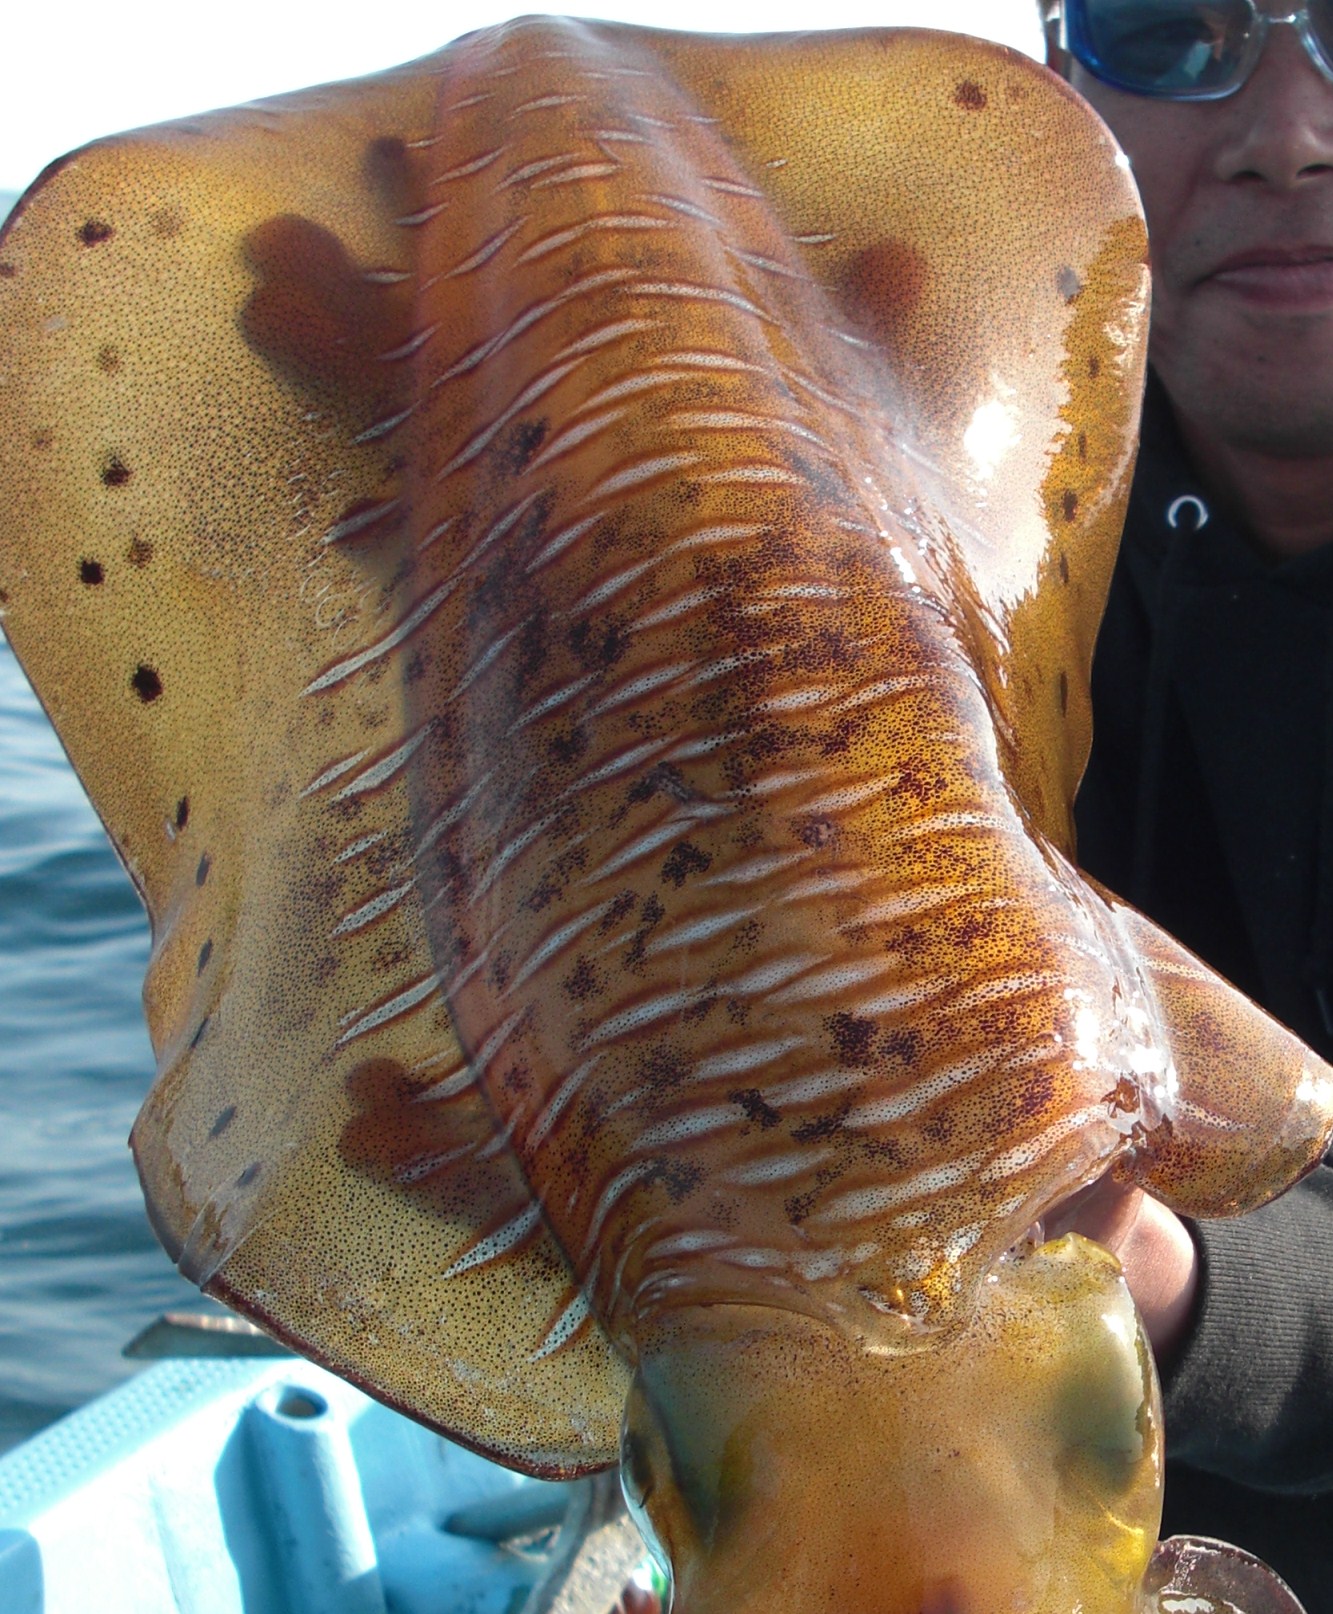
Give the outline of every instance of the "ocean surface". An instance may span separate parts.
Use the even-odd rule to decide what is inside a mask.
[[[149,947],[145,914],[9,647],[0,638],[0,1450],[10,1445],[131,1372],[119,1352],[130,1337],[167,1307],[197,1302],[196,1292],[177,1275],[148,1228],[126,1138],[154,1068],[138,1000]],[[0,221],[14,198],[0,193]]]

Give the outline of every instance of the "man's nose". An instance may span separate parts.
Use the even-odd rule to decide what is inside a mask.
[[[1245,86],[1224,104],[1227,112],[1225,135],[1216,148],[1216,170],[1218,179],[1259,181],[1286,190],[1317,176],[1333,174],[1333,82],[1323,76],[1309,56],[1295,28],[1283,22],[1271,27],[1261,58]]]

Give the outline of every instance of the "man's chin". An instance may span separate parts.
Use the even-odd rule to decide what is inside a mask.
[[[1333,305],[1319,315],[1278,313],[1238,302],[1230,317],[1210,321],[1207,332],[1186,343],[1154,344],[1151,360],[1191,441],[1291,457],[1323,459],[1333,457]]]

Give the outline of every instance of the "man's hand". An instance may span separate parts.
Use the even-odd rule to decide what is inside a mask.
[[[1185,1222],[1140,1189],[1118,1183],[1107,1177],[1071,1197],[1047,1223],[1047,1237],[1074,1231],[1094,1240],[1119,1258],[1128,1284],[1160,1366],[1168,1362],[1183,1342],[1192,1315],[1198,1287],[1198,1254]]]

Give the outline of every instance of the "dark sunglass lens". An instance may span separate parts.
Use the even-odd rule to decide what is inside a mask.
[[[1308,7],[1309,29],[1326,69],[1333,75],[1333,0],[1313,0]]]
[[[1123,87],[1149,94],[1203,94],[1225,88],[1235,77],[1253,18],[1246,0],[1092,0],[1072,7],[1071,23],[1079,16],[1081,31],[1071,26],[1071,45],[1092,71]]]

